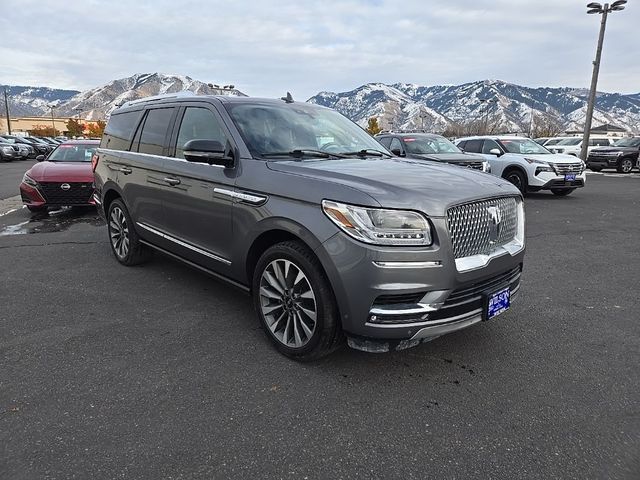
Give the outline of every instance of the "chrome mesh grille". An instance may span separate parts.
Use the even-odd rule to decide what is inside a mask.
[[[489,254],[498,247],[506,244],[514,239],[517,233],[517,200],[513,197],[503,197],[460,205],[449,208],[447,212],[447,224],[452,243],[455,259],[480,254]],[[496,207],[500,214],[501,220],[496,227],[490,213],[490,207]]]
[[[582,163],[578,162],[579,163],[561,164],[557,164],[559,163],[554,164],[557,173],[561,175],[574,173],[579,175],[583,170]]]

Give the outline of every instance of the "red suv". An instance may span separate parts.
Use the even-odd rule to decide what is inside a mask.
[[[22,199],[30,211],[39,211],[44,210],[48,207],[71,206],[81,206],[96,205],[93,198],[94,188],[94,179],[91,161],[94,152],[99,145],[99,141],[85,140],[78,141],[68,141],[61,144],[43,161],[35,165],[24,174],[20,188]]]

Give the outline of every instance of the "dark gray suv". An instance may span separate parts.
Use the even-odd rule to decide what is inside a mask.
[[[102,142],[92,161],[95,173],[96,201],[106,217],[111,247],[119,263],[132,266],[146,260],[150,251],[156,249],[250,292],[260,321],[279,351],[296,359],[312,359],[331,352],[346,335],[350,346],[369,351],[399,350],[494,317],[506,310],[519,287],[524,251],[524,209],[519,190],[500,178],[444,164],[418,162],[394,157],[357,125],[331,109],[294,101],[288,96],[280,100],[174,94],[130,102],[112,112]]]

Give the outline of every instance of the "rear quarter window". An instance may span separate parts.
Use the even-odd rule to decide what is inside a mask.
[[[117,150],[129,150],[130,146],[141,112],[136,111],[117,114],[112,114],[107,124],[100,146],[106,148]]]

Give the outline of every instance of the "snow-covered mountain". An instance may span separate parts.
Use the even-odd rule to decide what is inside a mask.
[[[67,90],[58,90],[46,88],[24,87],[6,87],[10,100],[11,116],[23,116],[27,115],[44,116],[50,113],[49,104],[55,104],[55,116],[79,116],[84,119],[90,120],[105,119],[113,109],[125,102],[145,97],[167,93],[173,93],[188,90],[198,94],[229,95],[246,95],[234,88],[226,88],[216,85],[210,86],[206,83],[182,75],[168,75],[160,73],[148,73],[144,74],[136,74],[130,77],[114,80],[102,86],[82,92]]]
[[[111,111],[124,102],[150,96],[168,93],[172,93],[189,90],[197,94],[224,95],[237,95],[242,96],[246,95],[235,89],[226,89],[216,85],[210,86],[206,83],[191,78],[187,76],[175,75],[169,75],[158,73],[148,73],[146,74],[136,74],[130,77],[115,80],[105,85],[79,93],[71,98],[56,109],[57,114],[63,116],[72,116],[78,114],[83,118],[88,120],[103,119],[107,117]]]
[[[58,104],[68,100],[79,92],[75,90],[69,90],[55,89],[44,87],[10,86],[0,85],[0,96],[4,96],[4,88],[6,88],[8,101],[10,110],[10,115],[18,117],[29,116],[40,116],[49,112],[48,104]],[[5,116],[4,102],[4,98],[0,97],[2,108],[0,108],[0,115]]]
[[[442,131],[450,124],[480,120],[489,116],[500,121],[504,131],[528,131],[532,113],[535,119],[545,116],[562,124],[565,130],[579,130],[583,127],[586,113],[588,91],[584,89],[543,87],[535,88],[520,86],[497,80],[485,80],[460,85],[426,86],[399,83],[391,85],[372,83],[359,87],[352,91],[339,93],[321,92],[307,101],[334,108],[364,126],[370,117],[377,117],[382,128],[424,128],[434,132]],[[598,93],[594,114],[593,125],[609,123],[625,128],[632,132],[640,132],[640,94]]]

